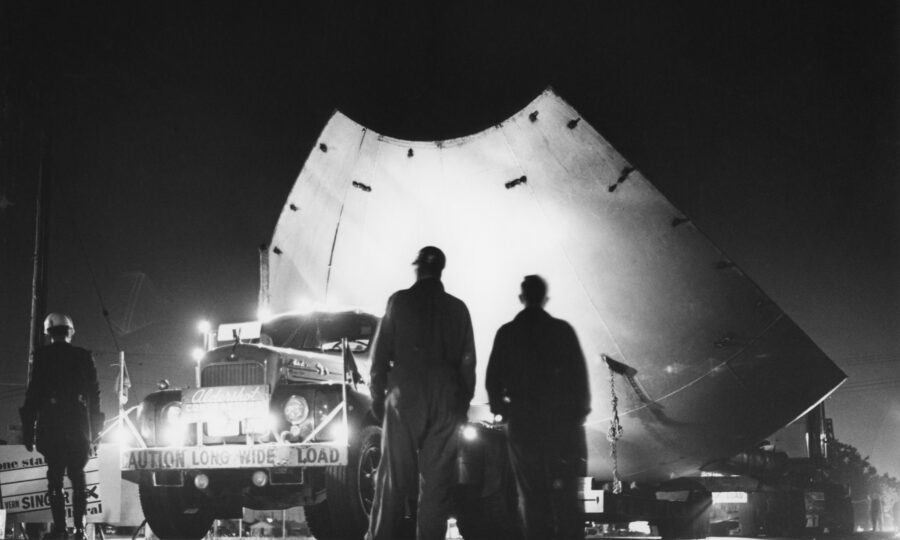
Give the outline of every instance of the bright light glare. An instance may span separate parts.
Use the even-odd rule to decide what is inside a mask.
[[[628,523],[628,531],[632,533],[638,533],[646,535],[652,534],[651,533],[649,522],[645,521],[636,521]]]
[[[211,328],[211,323],[207,320],[200,320],[197,325],[198,332],[202,334],[206,334],[210,332]]]
[[[191,356],[194,360],[199,362],[204,357],[205,353],[205,351],[200,347],[195,347],[191,352]]]
[[[311,302],[307,299],[299,299],[297,306],[296,312],[300,314],[308,314],[314,311],[316,306]]]
[[[348,439],[349,433],[348,429],[345,423],[342,421],[332,425],[331,432],[335,441],[345,441]]]
[[[120,426],[114,430],[113,435],[113,439],[115,444],[122,446],[127,446],[129,442],[130,437],[128,431],[124,427]]]
[[[257,317],[260,322],[267,322],[273,317],[273,313],[271,311],[268,307],[260,307],[257,313]]]
[[[163,444],[167,446],[183,446],[185,437],[185,431],[182,425],[176,423],[176,424],[167,426],[163,429],[162,434]]]
[[[463,428],[462,433],[463,438],[468,441],[472,441],[476,439],[478,435],[476,428],[470,425],[468,425]]]

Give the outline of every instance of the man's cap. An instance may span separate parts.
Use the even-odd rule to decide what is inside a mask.
[[[432,246],[426,246],[419,250],[417,257],[412,264],[419,266],[426,266],[433,269],[440,270],[444,269],[446,262],[446,258],[443,252],[439,248]]]
[[[66,327],[70,329],[74,332],[74,324],[72,320],[68,315],[60,313],[51,313],[44,319],[44,329],[45,333],[49,333],[50,329],[55,328]]]

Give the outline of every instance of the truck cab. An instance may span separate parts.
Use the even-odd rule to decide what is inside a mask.
[[[152,530],[160,538],[202,538],[216,519],[239,518],[243,508],[280,509],[304,505],[308,522],[317,538],[362,537],[374,492],[374,473],[380,458],[381,430],[371,413],[371,398],[359,370],[368,368],[369,349],[379,318],[363,311],[347,310],[282,315],[263,322],[224,325],[205,338],[210,346],[197,361],[194,387],[164,388],[145,397],[136,417],[136,446],[122,452],[122,477],[138,484],[142,509]]]

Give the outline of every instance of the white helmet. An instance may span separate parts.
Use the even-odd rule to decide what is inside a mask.
[[[60,313],[51,313],[44,319],[44,328],[45,334],[49,334],[49,330],[52,328],[61,327],[68,327],[74,334],[74,324],[72,320],[68,315]]]

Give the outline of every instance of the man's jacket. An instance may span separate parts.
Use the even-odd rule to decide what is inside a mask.
[[[412,392],[442,390],[454,390],[460,407],[467,407],[474,393],[475,383],[475,349],[471,318],[464,302],[445,292],[439,278],[425,278],[418,281],[409,289],[398,291],[389,299],[384,317],[379,326],[373,346],[370,389],[377,406],[383,401],[388,385],[388,374],[392,372],[392,378],[403,381]]]
[[[487,370],[486,385],[492,412],[503,415],[509,419],[547,425],[581,423],[590,411],[590,393],[584,356],[573,328],[565,321],[553,318],[542,308],[525,308],[511,322],[504,325],[497,331]]]
[[[103,426],[103,415],[100,411],[100,401],[99,388],[95,366],[90,352],[65,342],[57,342],[35,350],[32,374],[26,393],[25,402],[20,411],[22,417],[24,442],[35,441],[37,449],[42,452],[59,445],[68,445],[72,448],[87,447]]]

